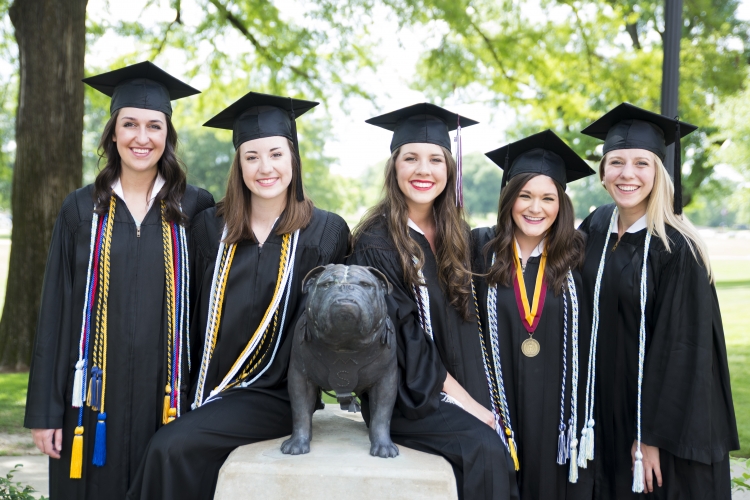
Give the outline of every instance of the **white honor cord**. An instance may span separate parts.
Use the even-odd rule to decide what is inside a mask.
[[[252,353],[257,347],[263,335],[257,335],[255,339],[244,352],[242,357],[237,361],[233,367],[218,386],[212,391],[206,401],[206,404],[223,391],[226,387],[234,378]],[[295,252],[298,238],[294,237],[292,240],[293,245],[291,251],[287,256],[287,260],[279,289],[282,293],[276,294],[270,308],[270,310],[276,312],[280,304],[283,292],[286,287],[293,268],[291,257]],[[273,318],[274,314],[268,313],[256,331],[258,333],[266,330]],[[299,233],[298,229],[295,233]]]
[[[217,254],[210,291],[208,314],[208,319],[205,332],[202,360],[201,361],[198,384],[192,408],[195,409],[203,403],[203,396],[206,376],[212,352],[214,321],[216,315],[212,313],[217,306],[216,301],[216,294],[217,286],[221,279],[219,272],[225,245],[225,241],[227,234],[227,228],[224,226]],[[223,271],[226,271],[226,267]]]
[[[576,288],[572,271],[569,270],[567,278],[568,288],[571,298],[572,326],[571,331],[572,362],[571,385],[571,409],[568,427],[567,440],[565,444],[565,452],[566,458],[570,458],[569,482],[576,483],[578,478],[577,451],[578,440],[576,439],[577,433],[577,403],[579,371],[579,308]],[[567,317],[565,320],[565,327],[567,330]],[[564,307],[567,313],[567,302]]]
[[[190,339],[187,334],[183,334],[188,323],[186,317],[188,313],[189,303],[189,297],[186,296],[189,292],[189,287],[187,282],[189,279],[188,271],[189,267],[188,262],[188,250],[185,244],[186,239],[185,234],[185,228],[180,225],[177,235],[180,241],[180,265],[182,272],[178,271],[178,275],[183,277],[180,286],[180,312],[177,332],[179,336],[179,350],[178,355],[179,365],[176,367],[177,371],[176,375],[177,379],[176,383],[177,391],[181,390],[182,382],[183,344]],[[178,419],[181,415],[181,393],[177,399],[176,410]],[[188,370],[190,369],[188,364]]]
[[[292,263],[292,269],[288,281],[286,289],[286,294],[281,322],[278,328],[279,328],[278,338],[275,344],[271,358],[267,364],[254,378],[249,381],[240,383],[240,386],[244,388],[249,386],[255,382],[259,378],[272,366],[274,360],[279,346],[281,344],[288,304],[293,282],[293,264],[295,261],[296,248],[299,235],[299,229],[293,235],[292,249],[291,252],[290,263]]]
[[[600,313],[599,308],[599,300],[607,250],[610,237],[617,224],[618,209],[615,207],[612,214],[606,236],[595,283],[593,309],[593,316],[588,364],[585,408],[584,419],[584,427],[581,432],[581,437],[578,455],[578,467],[587,468],[587,460],[594,460],[594,435],[593,428],[595,423],[593,418],[594,408],[596,357],[596,353]]]
[[[640,284],[640,306],[641,314],[639,332],[638,380],[637,381],[637,413],[636,417],[637,433],[637,440],[635,456],[636,460],[634,464],[634,475],[632,491],[640,494],[644,489],[644,472],[642,462],[643,456],[641,450],[641,421],[642,399],[642,384],[645,355],[645,343],[646,339],[645,318],[645,311],[647,296],[647,270],[648,254],[652,233],[649,231],[646,236],[644,246],[644,250]]]
[[[82,408],[86,385],[86,377],[85,377],[87,361],[85,358],[85,341],[87,318],[87,313],[90,299],[88,291],[91,283],[94,255],[94,249],[96,242],[99,217],[97,213],[93,211],[90,242],[90,253],[88,269],[87,273],[86,290],[83,312],[82,323],[79,346],[79,356],[75,366],[74,383],[74,387],[72,397],[72,406],[76,408]]]
[[[189,288],[190,276],[189,253],[187,244],[186,231],[180,231],[181,244],[184,249],[185,261],[185,272],[186,282],[184,286],[185,291],[184,291],[183,296],[185,303],[184,309],[185,313],[185,324],[189,330],[190,326],[190,286]],[[191,359],[191,355],[189,337],[190,336],[186,335],[186,347],[187,355],[188,373],[192,372]]]
[[[510,418],[509,406],[507,400],[504,385],[499,346],[497,312],[497,285],[488,286],[487,306],[488,316],[488,325],[493,363],[494,367],[497,386],[500,393],[501,407],[502,416],[506,427],[511,430],[511,438],[515,440],[514,434]],[[493,266],[495,261],[495,255],[493,252],[491,263]],[[507,436],[504,436],[503,441],[508,448]]]
[[[432,327],[431,324],[431,317],[429,293],[423,273],[421,268],[418,268],[418,277],[421,283],[419,286],[412,285],[413,293],[419,309],[420,325],[430,339],[434,340]],[[411,257],[416,267],[419,265],[419,261],[416,256]]]

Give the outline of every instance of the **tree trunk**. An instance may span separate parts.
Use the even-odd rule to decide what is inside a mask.
[[[16,154],[12,191],[13,230],[9,269],[4,308],[0,322],[0,370],[26,370],[31,359],[47,253],[56,216],[66,195],[81,185],[82,177],[82,144],[84,97],[83,87],[85,44],[85,16],[87,0],[15,0],[9,11],[19,49],[20,76],[16,125]]]

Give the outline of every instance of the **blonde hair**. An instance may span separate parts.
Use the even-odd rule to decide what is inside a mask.
[[[656,168],[653,187],[648,199],[646,215],[648,230],[662,241],[667,251],[671,252],[670,241],[666,231],[666,225],[671,226],[684,237],[688,246],[696,260],[703,263],[710,282],[715,281],[711,266],[707,247],[697,230],[684,213],[680,215],[676,215],[673,208],[674,198],[674,183],[658,155],[651,153]],[[605,165],[608,153],[600,160],[599,171],[600,179],[603,179]]]

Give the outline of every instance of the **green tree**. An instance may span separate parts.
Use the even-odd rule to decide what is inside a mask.
[[[463,156],[463,165],[464,206],[470,215],[484,215],[497,212],[502,178],[502,170],[481,153],[476,152]]]
[[[414,85],[436,97],[458,96],[468,101],[489,92],[490,100],[509,105],[518,112],[518,126],[510,139],[516,139],[525,133],[550,128],[566,139],[579,153],[590,159],[597,159],[596,148],[598,141],[578,135],[578,130],[610,108],[624,100],[658,112],[660,96],[663,24],[663,0],[543,0],[538,4],[508,0],[384,0],[399,12],[402,24],[418,23],[429,24],[440,35],[437,46],[423,53]],[[707,149],[714,124],[709,110],[715,102],[737,92],[742,85],[747,61],[748,28],[735,16],[739,0],[688,0],[684,5],[681,53],[680,112],[682,119],[703,127],[682,144],[699,152]],[[712,172],[714,164],[706,154],[696,154],[689,163],[690,172],[683,182],[686,202]]]
[[[168,0],[175,16],[169,23],[125,23],[105,17],[86,20],[86,0],[16,0],[10,8],[8,0],[0,0],[0,14],[10,13],[19,49],[19,101],[24,107],[11,105],[4,97],[0,114],[13,108],[17,115],[14,150],[4,141],[0,161],[0,208],[3,202],[4,166],[14,153],[13,202],[14,222],[10,271],[0,330],[0,368],[24,368],[29,362],[37,318],[44,264],[53,222],[64,196],[82,183],[85,163],[85,180],[91,181],[98,170],[97,146],[103,125],[108,117],[106,98],[93,91],[82,90],[84,43],[110,31],[132,39],[135,52],[113,60],[104,68],[88,68],[88,75],[148,59],[165,66],[164,62],[176,58],[184,61],[184,76],[209,75],[211,88],[194,101],[183,118],[177,110],[175,124],[191,146],[184,142],[183,154],[195,167],[191,179],[207,182],[211,190],[223,190],[222,174],[226,175],[225,161],[231,141],[199,127],[201,122],[249,90],[342,103],[351,96],[366,96],[354,78],[359,68],[374,66],[366,44],[360,40],[368,23],[361,24],[367,5],[339,0],[316,0],[300,4],[299,22],[282,16],[278,8],[266,0]],[[330,158],[322,156],[321,142],[325,136],[326,119],[320,111],[301,120],[300,132],[310,149],[303,152],[304,174],[309,192],[321,205],[333,208],[345,205],[345,198],[338,195],[345,182],[328,178]],[[161,0],[149,0],[139,19],[149,19]],[[189,23],[182,21],[184,7],[202,14]],[[7,46],[7,37],[0,38],[0,52]],[[0,140],[3,135],[8,120],[0,124]],[[86,128],[82,138],[84,103]],[[49,67],[62,68],[63,72],[50,72]],[[80,45],[72,46],[71,37]]]

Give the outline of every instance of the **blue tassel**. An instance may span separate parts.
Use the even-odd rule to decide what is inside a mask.
[[[106,459],[106,420],[107,416],[106,413],[99,413],[96,428],[94,450],[92,463],[96,466],[101,467],[105,465]]]
[[[565,425],[561,423],[560,430],[558,440],[557,464],[562,465],[566,463],[567,457],[566,436],[565,429]]]
[[[91,397],[90,406],[94,411],[98,411],[101,401],[102,377],[102,371],[97,367],[92,367],[91,393]]]

